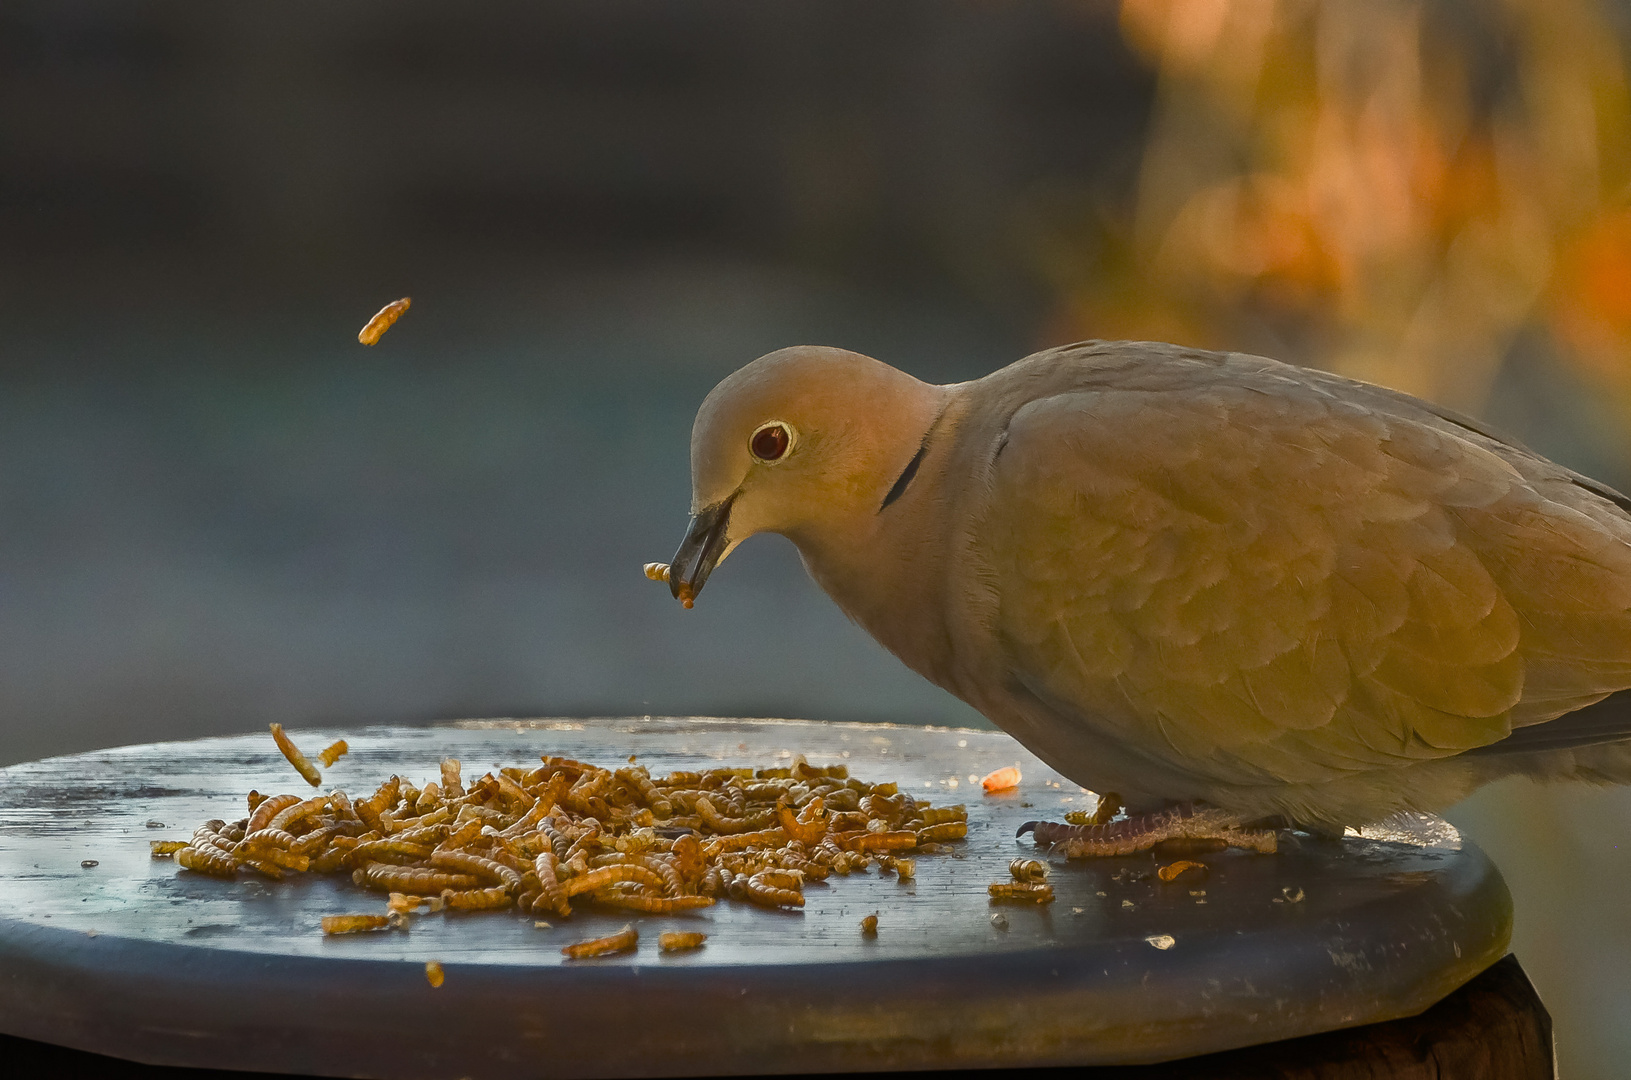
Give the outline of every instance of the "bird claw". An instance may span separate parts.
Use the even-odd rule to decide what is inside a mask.
[[[1102,824],[1073,825],[1032,820],[1020,826],[1016,836],[1031,832],[1038,846],[1050,848],[1060,847],[1068,858],[1119,856],[1143,851],[1172,842],[1215,842],[1221,845],[1246,848],[1265,854],[1273,853],[1277,848],[1277,834],[1272,830],[1244,828],[1240,818],[1226,811],[1187,803]]]

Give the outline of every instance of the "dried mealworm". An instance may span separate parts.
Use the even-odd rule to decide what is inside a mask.
[[[496,860],[466,852],[438,850],[430,855],[429,862],[435,868],[479,877],[495,884],[504,891],[512,893],[520,888],[521,875],[514,869]]]
[[[460,910],[489,910],[508,906],[513,900],[508,889],[500,886],[467,890],[444,889],[440,896],[447,907]]]
[[[425,965],[425,973],[427,981],[432,988],[439,988],[444,984],[445,975],[442,967],[437,961],[428,961]]]
[[[1044,883],[1016,882],[1005,882],[988,885],[988,893],[993,901],[1004,900],[1026,901],[1041,904],[1053,902],[1054,895],[1052,886]]]
[[[387,916],[367,914],[345,914],[347,915],[326,916],[321,921],[323,933],[327,935],[333,935],[384,929],[390,924]]]
[[[337,760],[348,752],[349,748],[346,740],[340,739],[326,747],[318,753],[318,758],[324,768],[332,767]]]
[[[329,796],[315,796],[315,797],[298,802],[279,811],[266,826],[266,830],[275,831],[287,831],[298,822],[329,808]]]
[[[557,858],[552,851],[541,853],[534,861],[535,872],[539,880],[541,892],[541,900],[547,908],[565,916],[570,914],[570,909],[564,892],[559,883],[556,870]],[[534,909],[539,905],[535,902]]]
[[[632,924],[626,926],[618,933],[604,937],[585,941],[566,946],[561,950],[564,956],[573,959],[593,958],[633,950],[637,947],[638,935]]]
[[[153,858],[158,858],[172,856],[191,845],[190,841],[167,840],[169,841],[150,841],[150,853]]]
[[[427,826],[414,826],[392,834],[388,839],[393,842],[419,846],[433,846],[447,839],[452,831],[447,824],[436,824]]]
[[[874,913],[866,916],[861,920],[861,931],[864,936],[876,936],[878,928],[879,919],[878,914]]]
[[[645,576],[651,580],[665,583],[669,581],[671,569],[670,564],[658,562],[645,563],[643,569]]]
[[[222,877],[235,877],[240,862],[236,857],[213,846],[185,846],[175,853],[176,862],[183,868],[208,875]]]
[[[441,781],[440,788],[446,797],[458,797],[464,793],[462,781],[462,772],[460,760],[453,758],[442,759],[440,765]]]
[[[266,828],[279,812],[299,804],[303,801],[299,795],[283,794],[265,799],[259,803],[247,820],[245,828],[246,833],[252,834]]]
[[[840,842],[840,846],[845,850],[855,852],[891,851],[909,849],[915,847],[919,839],[919,834],[909,831],[897,832],[869,832],[853,836]]]
[[[684,882],[674,864],[665,858],[653,855],[638,856],[638,864],[657,874],[663,881],[662,891],[665,896],[671,897],[680,895],[685,892]]]
[[[827,823],[824,807],[824,801],[819,797],[815,797],[800,814],[796,815],[791,807],[784,803],[777,803],[776,812],[781,828],[789,837],[807,845],[817,844],[826,831]]]
[[[967,823],[967,810],[963,804],[944,807],[920,807],[923,828],[949,822],[959,821]]]
[[[470,875],[443,872],[421,868],[408,868],[380,862],[374,862],[358,870],[354,876],[357,883],[376,891],[421,894],[439,894],[445,889],[466,890],[478,887],[480,880]]]
[[[775,819],[775,811],[771,810],[740,816],[731,816],[720,813],[716,808],[712,799],[703,795],[696,800],[695,810],[707,827],[720,834],[741,834],[760,829]]]
[[[319,771],[295,745],[285,732],[281,724],[272,722],[269,727],[277,746],[289,762],[312,787],[321,786],[322,779]]]
[[[1036,883],[1044,881],[1047,877],[1049,868],[1046,863],[1035,859],[1017,858],[1011,861],[1009,868],[1012,879],[1017,882],[1028,883]]]
[[[638,790],[646,805],[658,819],[666,819],[672,815],[673,809],[671,802],[665,798],[652,781],[644,768],[625,768],[617,770],[615,775]]]
[[[757,847],[778,847],[787,840],[785,832],[779,827],[755,832],[734,834],[711,837],[703,845],[703,852],[710,856],[716,856],[721,853]]]
[[[432,855],[431,849],[423,845],[407,842],[397,837],[361,842],[351,852],[353,865],[362,866],[369,862],[382,863],[393,863],[401,865],[423,862]]]
[[[660,949],[665,952],[672,952],[690,950],[701,947],[707,941],[707,935],[699,932],[675,932],[671,931],[660,934],[658,941]]]
[[[632,893],[614,889],[593,892],[592,897],[597,903],[640,911],[649,914],[670,914],[679,911],[710,906],[715,902],[712,898],[703,896],[685,896],[667,897],[638,893]]]
[[[226,829],[225,823],[217,819],[202,824],[194,831],[192,843],[195,847],[211,847],[231,854],[237,851],[238,845],[224,836],[222,831]]]
[[[967,834],[967,823],[960,821],[949,821],[919,829],[916,835],[920,843],[936,843],[965,838]]]
[[[359,819],[372,830],[385,832],[381,819],[381,813],[394,805],[398,797],[401,782],[399,777],[393,776],[378,788],[373,795],[354,804],[354,808]]]
[[[310,862],[309,855],[297,854],[277,846],[254,847],[246,845],[242,850],[245,865],[253,865],[260,860],[283,869],[304,872],[309,869]]]
[[[552,802],[545,795],[535,798],[526,813],[506,827],[500,830],[500,836],[507,839],[516,838],[534,831],[552,806]]]
[[[643,866],[632,864],[620,864],[601,868],[567,880],[562,887],[564,895],[568,897],[600,889],[617,882],[635,882],[660,891],[664,885],[664,881],[658,874]]]
[[[264,829],[246,835],[241,845],[244,849],[258,854],[273,849],[290,849],[296,842],[296,837],[284,830]]]
[[[805,899],[801,892],[791,888],[783,887],[780,883],[782,879],[774,879],[769,876],[773,872],[763,871],[746,879],[743,891],[747,899],[762,906],[773,907],[791,906],[804,907]]]
[[[381,336],[411,307],[411,297],[404,297],[386,305],[370,319],[358,335],[358,342],[371,346],[377,343]]]

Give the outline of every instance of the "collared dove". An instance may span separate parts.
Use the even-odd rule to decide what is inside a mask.
[[[703,401],[692,434],[693,519],[667,580],[687,606],[720,560],[753,533],[778,532],[794,542],[810,575],[846,613],[912,669],[972,705],[1064,775],[1098,792],[1116,791],[1135,815],[1117,835],[1170,836],[1175,815],[1225,830],[1269,818],[1330,832],[1402,811],[1437,811],[1503,775],[1631,782],[1631,709],[1607,697],[1631,684],[1631,500],[1452,413],[1402,393],[1250,355],[1201,351],[1157,343],[1087,342],[1038,353],[973,382],[931,386],[865,355],[806,346],[770,353],[727,377]],[[1086,838],[1094,828],[1054,828],[1048,839]]]

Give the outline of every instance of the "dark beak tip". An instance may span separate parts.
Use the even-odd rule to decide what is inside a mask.
[[[727,499],[693,516],[685,536],[674,558],[669,580],[672,594],[685,608],[690,608],[723,553],[728,523],[731,500]]]

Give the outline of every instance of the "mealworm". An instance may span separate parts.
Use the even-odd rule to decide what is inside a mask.
[[[637,947],[638,934],[632,924],[626,926],[618,933],[600,938],[587,940],[566,946],[561,950],[564,955],[572,959],[591,958],[633,950]]]
[[[496,860],[465,852],[451,851],[436,851],[430,855],[429,863],[439,869],[463,873],[488,880],[507,892],[512,892],[520,888],[521,878],[518,872]]]
[[[386,305],[370,319],[358,335],[358,342],[370,346],[376,344],[381,337],[411,306],[411,297],[404,297]]]
[[[440,896],[446,906],[453,909],[468,910],[489,910],[508,906],[513,900],[508,889],[502,886],[464,890],[444,889]]]
[[[663,932],[659,937],[659,948],[665,952],[671,952],[695,949],[700,947],[707,941],[707,935],[699,932],[671,932]]]
[[[465,874],[443,872],[420,868],[407,868],[386,863],[374,862],[355,872],[354,879],[359,884],[376,891],[421,894],[440,894],[444,889],[467,890],[479,886],[479,879]]]
[[[1048,866],[1044,862],[1035,859],[1017,858],[1011,861],[1009,868],[1011,876],[1014,881],[1024,883],[1036,883],[1044,881],[1048,874]]]
[[[1017,900],[1033,902],[1039,904],[1051,903],[1054,899],[1053,886],[1043,883],[1021,882],[1005,882],[988,885],[988,892],[992,900]]]
[[[275,742],[282,753],[289,762],[312,787],[320,787],[322,780],[321,773],[295,745],[285,732],[281,724],[272,722],[269,726]]]

